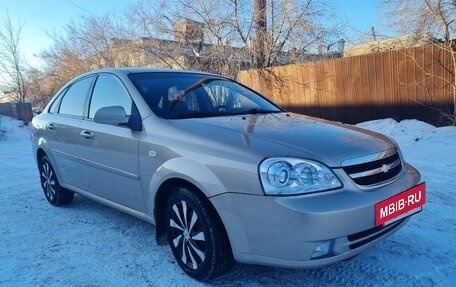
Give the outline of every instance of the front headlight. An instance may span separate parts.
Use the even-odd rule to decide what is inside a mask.
[[[263,161],[259,167],[260,178],[263,186],[264,192],[269,195],[287,195],[308,193],[327,190],[342,187],[342,184],[333,172],[323,164],[315,161],[293,158],[284,157],[282,158],[270,158]]]

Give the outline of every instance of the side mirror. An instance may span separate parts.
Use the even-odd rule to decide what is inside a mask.
[[[124,125],[128,123],[128,117],[123,107],[119,106],[111,106],[109,107],[105,107],[101,108],[96,112],[94,117],[94,121],[98,123],[114,125],[120,125],[124,124]]]
[[[96,112],[94,117],[94,121],[98,123],[113,125],[118,126],[126,126],[133,130],[142,131],[142,126],[141,119],[139,113],[134,113],[130,116],[127,116],[125,111],[123,107],[119,106],[110,106],[101,108]]]

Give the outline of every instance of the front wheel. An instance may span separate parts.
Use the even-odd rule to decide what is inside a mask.
[[[47,156],[43,156],[40,161],[39,164],[40,182],[46,198],[51,205],[58,206],[68,204],[72,201],[74,197],[74,193],[60,186],[59,182],[53,167]]]
[[[174,256],[179,265],[185,273],[194,278],[201,281],[206,281],[224,273],[230,269],[234,262],[229,244],[222,225],[206,198],[190,189],[181,187],[175,189],[168,202],[166,208],[167,232],[168,241]]]

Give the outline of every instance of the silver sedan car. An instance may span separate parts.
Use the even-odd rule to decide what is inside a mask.
[[[91,71],[73,79],[56,94],[41,114],[33,119],[31,129],[33,150],[45,197],[54,206],[69,204],[77,193],[152,223],[156,226],[156,239],[159,244],[169,244],[176,261],[188,275],[202,281],[211,279],[227,271],[235,262],[297,268],[318,266],[351,258],[400,229],[412,215],[420,211],[425,201],[425,184],[420,182],[420,174],[404,160],[398,147],[392,140],[382,135],[351,126],[288,112],[243,85],[218,75],[187,71],[126,68]]]

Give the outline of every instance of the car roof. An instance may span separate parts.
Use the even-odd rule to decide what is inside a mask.
[[[119,75],[125,75],[137,73],[177,73],[184,74],[182,73],[189,74],[200,74],[217,77],[223,77],[223,76],[215,74],[200,71],[182,70],[173,69],[159,68],[153,68],[133,67],[126,67],[122,68],[107,68],[90,71],[81,75],[76,78],[78,78],[89,75],[97,74],[102,73],[111,73]]]
[[[204,75],[218,78],[222,79],[231,80],[231,79],[221,75],[200,71],[183,70],[162,68],[156,68],[134,67],[125,67],[121,68],[109,68],[97,69],[80,74],[76,76],[67,82],[61,88],[56,94],[59,94],[70,85],[88,76],[91,76],[103,73],[111,73],[121,77],[123,76],[125,77],[130,74],[141,73],[160,73],[187,74]]]

